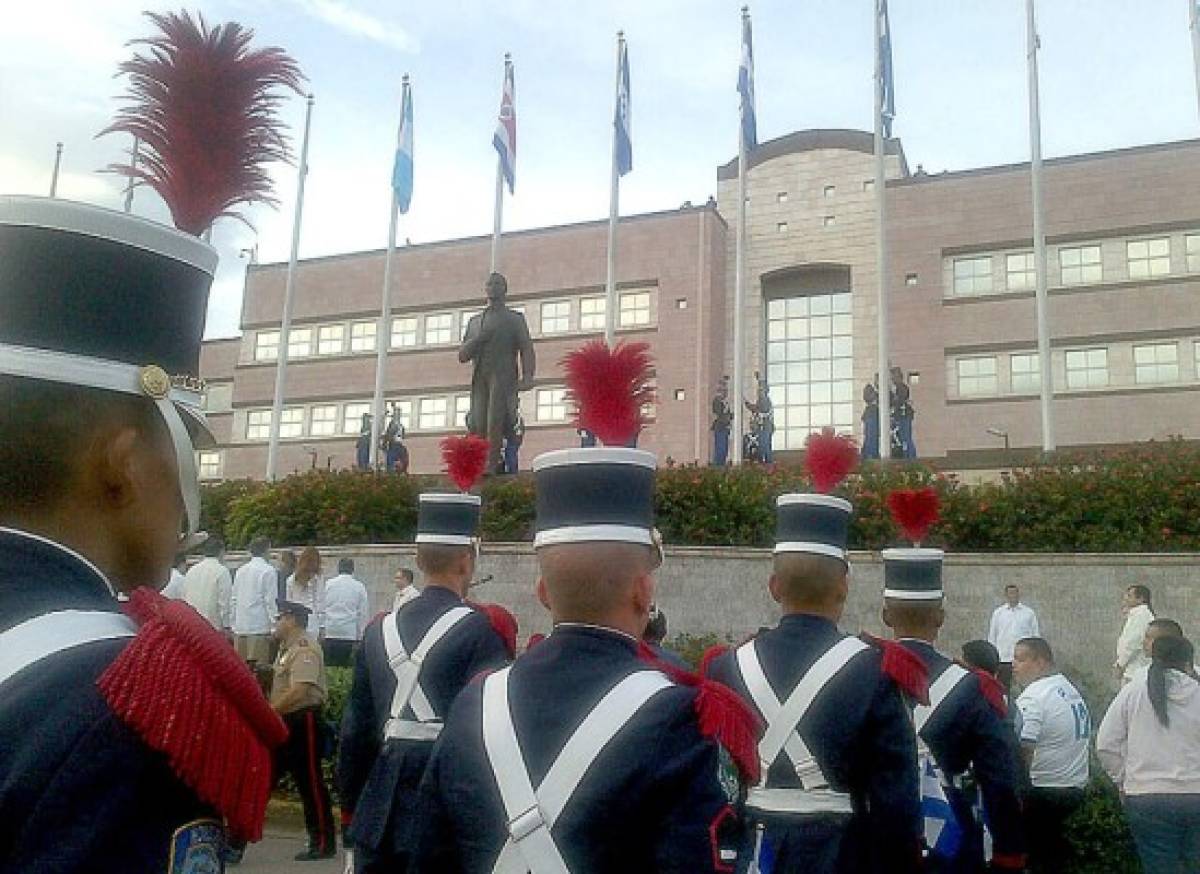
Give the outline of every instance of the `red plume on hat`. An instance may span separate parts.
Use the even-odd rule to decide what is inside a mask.
[[[825,428],[818,432],[814,432],[807,437],[804,464],[816,490],[821,493],[828,493],[839,484],[857,467],[859,460],[858,448],[850,436],[838,436],[832,428]]]
[[[940,518],[940,498],[934,487],[925,487],[920,489],[903,489],[892,491],[887,498],[887,504],[894,520],[903,532],[904,536],[916,545],[922,541],[930,529]]]
[[[464,492],[468,492],[479,480],[486,468],[489,446],[489,442],[483,437],[473,434],[445,437],[440,444],[443,459],[448,477]]]
[[[562,362],[568,389],[568,397],[577,407],[577,427],[591,431],[603,444],[620,446],[629,444],[638,434],[644,423],[643,406],[653,401],[654,394],[649,382],[653,367],[648,344],[622,342],[611,348],[601,340],[594,340],[569,353]]]
[[[101,135],[120,131],[136,137],[140,145],[132,165],[112,165],[109,169],[154,189],[165,200],[177,229],[196,235],[204,233],[219,216],[243,217],[232,211],[235,205],[259,202],[276,205],[266,163],[291,160],[290,148],[277,112],[284,99],[278,88],[300,93],[303,77],[295,61],[279,47],[249,48],[255,32],[233,21],[210,28],[202,17],[185,13],[145,13],[161,33],[129,43],[149,50],[121,64],[118,71],[131,77],[125,105]]]

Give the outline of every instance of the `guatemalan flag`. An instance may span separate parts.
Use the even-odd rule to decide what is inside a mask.
[[[413,189],[413,112],[411,88],[406,75],[402,91],[402,107],[397,149],[394,161],[392,177],[392,186],[399,212],[403,214],[408,211],[411,201]]]
[[[627,46],[623,39],[621,42],[614,123],[615,127],[615,158],[618,175],[623,176],[632,170],[631,120],[630,81]]]
[[[516,141],[515,88],[513,64],[506,55],[503,91],[497,127],[492,143],[497,150],[503,174],[510,192],[514,189]]]
[[[741,57],[737,89],[741,97],[741,135],[746,149],[752,148],[757,145],[752,41],[751,22],[748,12],[743,11],[743,23]]]

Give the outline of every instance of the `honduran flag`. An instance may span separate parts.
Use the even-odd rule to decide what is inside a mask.
[[[742,42],[737,89],[740,95],[741,133],[742,140],[747,150],[757,145],[756,117],[754,87],[754,71],[751,22],[748,11],[743,8],[743,23]]]
[[[941,775],[931,756],[922,756],[920,766],[921,809],[924,822],[924,838],[927,851],[932,855],[951,859],[957,856],[963,841],[963,830],[946,795]]]
[[[616,132],[615,149],[615,156],[618,175],[623,176],[632,171],[631,114],[630,81],[627,47],[623,39],[620,46],[620,53],[614,123]]]
[[[516,143],[515,88],[513,64],[511,60],[506,54],[504,81],[502,96],[497,127],[493,140],[493,144],[498,153],[503,174],[510,192],[514,190]]]
[[[401,120],[398,137],[398,143],[393,167],[392,182],[398,209],[401,214],[406,214],[410,206],[413,190],[413,113],[411,88],[406,76],[403,84]]]

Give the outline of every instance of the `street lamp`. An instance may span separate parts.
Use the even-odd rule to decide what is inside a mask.
[[[1008,452],[1010,448],[1010,439],[1009,432],[997,427],[988,427],[985,432],[993,436],[1003,439],[1005,452]]]

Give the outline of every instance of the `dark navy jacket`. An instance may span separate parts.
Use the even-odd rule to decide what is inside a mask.
[[[0,687],[0,873],[12,874],[61,874],[102,871],[166,873],[176,831],[182,852],[191,832],[213,834],[216,821],[188,829],[188,824],[214,816],[172,772],[164,755],[150,749],[110,711],[95,682],[129,641],[124,639],[90,643],[49,657],[18,673]],[[90,564],[56,544],[0,528],[0,632],[45,613],[63,610],[120,611],[108,582]]]
[[[983,800],[992,834],[995,861],[1008,861],[1011,867],[1021,868],[1024,850],[1017,793],[1018,767],[1010,729],[982,695],[978,678],[972,675],[960,681],[926,723],[920,733],[945,778],[956,778],[971,768]],[[971,826],[972,816],[970,801],[955,786],[946,791],[959,821],[973,838],[965,842],[961,854],[964,871],[974,871],[982,860],[982,849]],[[904,639],[899,642],[927,665],[931,687],[953,661],[923,641]]]
[[[396,685],[395,675],[388,663],[382,632],[382,622],[398,621],[398,629],[406,650],[411,652],[434,623],[447,611],[464,603],[454,592],[439,586],[427,586],[417,598],[403,606],[395,620],[390,612],[369,624],[355,662],[353,685],[343,718],[337,776],[343,806],[354,811],[350,834],[355,843],[383,853],[410,852],[414,844],[412,832],[419,784],[433,745],[426,741],[391,740],[385,745],[382,739]],[[458,693],[480,672],[501,667],[509,661],[506,647],[483,613],[475,612],[455,625],[429,654],[421,669],[420,684],[436,714],[444,717]],[[410,707],[405,718],[414,718]]]
[[[717,835],[734,822],[729,795],[736,795],[736,780],[729,782],[732,767],[716,742],[701,735],[694,711],[696,690],[675,685],[653,696],[599,755],[551,831],[569,870],[589,874],[695,874],[733,870],[720,861]],[[435,749],[422,786],[419,852],[409,871],[418,874],[488,874],[508,836],[506,816],[482,737],[482,682],[473,682],[457,700]],[[536,789],[568,739],[605,694],[623,678],[648,666],[637,658],[637,642],[617,632],[588,626],[559,625],[549,637],[518,659],[511,670],[509,696],[517,738]]]
[[[855,657],[818,695],[798,729],[833,790],[850,794],[856,811],[848,826],[838,825],[830,817],[811,817],[804,821],[768,819],[767,832],[775,852],[775,872],[905,872],[919,869],[921,825],[915,737],[906,701],[896,684],[881,671],[882,654],[873,650]],[[813,663],[844,636],[830,620],[810,615],[786,615],[777,627],[761,632],[754,638],[763,672],[780,701],[784,702]],[[736,664],[735,652],[729,651],[711,662],[709,676],[734,688],[748,702],[754,705]],[[786,755],[782,752],[769,770],[767,786],[774,788],[798,787],[800,782]]]

